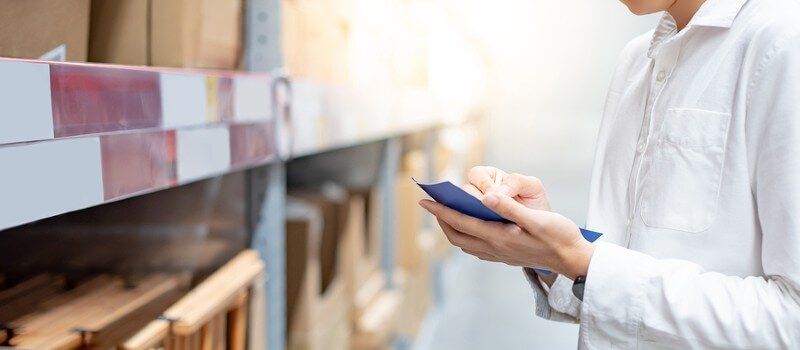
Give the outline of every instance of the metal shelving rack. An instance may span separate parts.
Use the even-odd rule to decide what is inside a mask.
[[[429,98],[416,91],[383,92],[384,98],[401,97],[380,102],[394,109],[369,109],[377,103],[355,107],[365,99],[360,92],[302,81],[290,82],[283,74],[279,47],[280,9],[278,0],[248,0],[244,62],[249,72],[228,72],[0,59],[0,75],[12,78],[0,83],[0,102],[9,117],[0,118],[0,163],[7,167],[0,175],[0,230],[73,211],[103,204],[245,169],[251,189],[266,188],[262,193],[251,190],[248,201],[252,244],[266,262],[267,322],[266,331],[269,349],[285,349],[285,256],[284,227],[287,184],[286,162],[294,158],[376,141],[385,142],[378,179],[383,205],[381,266],[392,289],[394,262],[394,188],[402,151],[402,136],[414,133],[426,133],[428,140],[429,169],[433,169],[433,146],[437,129],[443,123],[435,117],[436,107]],[[319,128],[309,120],[321,116],[290,113],[305,105],[329,106],[319,112],[325,117],[339,118],[328,125],[351,125],[346,129],[308,131],[304,128]],[[129,176],[124,168],[141,165],[152,169],[147,176]],[[323,101],[338,100],[334,107]],[[130,164],[132,158],[142,164]]]

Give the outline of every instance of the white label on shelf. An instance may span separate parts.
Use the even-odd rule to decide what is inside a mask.
[[[162,125],[166,128],[173,128],[206,124],[207,104],[207,93],[204,76],[173,73],[160,73],[160,88],[162,112]]]
[[[103,203],[103,191],[100,143],[98,137],[90,137],[40,142],[0,147],[0,224],[0,229],[6,228]]]
[[[57,46],[51,50],[45,53],[39,57],[40,60],[55,61],[62,62],[66,61],[66,44],[62,44]]]
[[[241,121],[269,120],[271,115],[270,79],[262,76],[249,77],[245,76],[241,76],[234,79],[234,120]]]
[[[180,182],[186,182],[223,173],[230,168],[230,153],[229,132],[227,126],[216,126],[204,128],[176,130],[178,178]]]
[[[17,142],[41,140],[54,138],[50,83],[50,73],[48,64],[19,61],[8,61],[0,60],[0,103],[0,144]]]

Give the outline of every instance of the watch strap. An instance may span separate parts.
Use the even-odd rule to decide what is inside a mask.
[[[586,276],[577,276],[573,282],[572,291],[576,298],[582,301],[583,301],[584,293],[585,288]]]

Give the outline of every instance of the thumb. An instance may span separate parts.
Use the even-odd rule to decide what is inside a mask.
[[[490,193],[483,198],[482,202],[488,207],[504,218],[523,226],[531,220],[534,212],[512,198],[508,196],[495,193]]]

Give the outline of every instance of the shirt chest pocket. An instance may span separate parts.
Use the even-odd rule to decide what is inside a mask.
[[[710,228],[716,216],[718,199],[724,161],[730,114],[702,110],[673,108],[667,111],[651,153],[651,165],[642,189],[641,217],[645,225],[651,227],[676,230],[687,232],[700,232]]]

